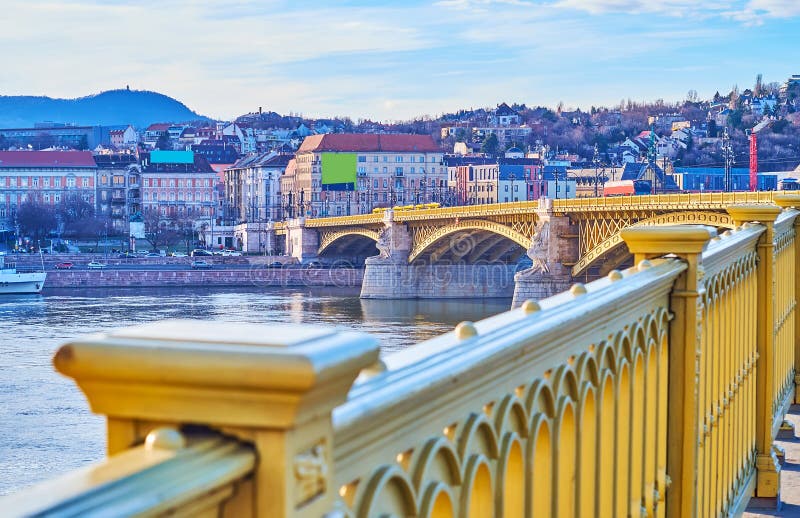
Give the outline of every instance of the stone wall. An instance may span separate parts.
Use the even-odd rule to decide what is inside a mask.
[[[356,287],[362,283],[364,271],[359,269],[285,269],[255,267],[246,269],[192,270],[88,270],[54,271],[48,272],[44,290],[55,288],[131,287],[148,287],[181,286],[191,287],[222,286],[254,287],[267,286],[291,287],[314,286]]]
[[[539,273],[531,275],[520,272],[515,276],[514,283],[514,290],[512,304],[512,309],[518,307],[528,299],[541,300],[570,289],[572,284],[570,276],[556,275],[552,275],[548,273]]]
[[[374,258],[369,258],[367,262],[362,285],[361,297],[381,299],[409,299],[462,298],[481,297],[485,298],[512,297],[514,290],[515,265],[493,264],[412,265]]]

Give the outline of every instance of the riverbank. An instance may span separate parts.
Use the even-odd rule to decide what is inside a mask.
[[[334,269],[270,268],[263,265],[250,265],[249,267],[202,270],[194,270],[152,269],[148,270],[128,269],[78,270],[58,270],[48,271],[44,290],[71,288],[108,288],[181,286],[190,287],[260,287],[264,286],[287,287],[360,287],[363,279],[363,269],[338,268]]]

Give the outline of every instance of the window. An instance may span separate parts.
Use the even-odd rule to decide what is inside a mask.
[[[396,175],[401,176],[403,175],[403,167],[396,167],[395,171]]]
[[[424,156],[420,156],[419,158],[419,162],[422,163],[426,162],[425,161],[425,157]]]
[[[413,173],[411,174],[415,173],[415,167],[411,167],[410,169],[410,173]]]
[[[55,203],[59,203],[60,201],[60,194],[54,194],[54,201]]]
[[[508,192],[509,190],[509,186],[507,185],[503,186],[505,187],[505,192]]]
[[[515,185],[514,188],[514,192],[518,192],[519,188],[519,185]]]
[[[384,178],[383,181],[383,188],[387,188],[388,187],[388,183],[386,178]]]
[[[43,185],[45,188],[49,188],[50,186],[50,178],[48,177],[44,177],[43,180]],[[2,179],[0,179],[0,185],[2,185]]]
[[[24,187],[28,187],[28,179],[23,177],[21,180],[22,185],[20,186]]]
[[[373,186],[374,188],[378,188],[379,186],[379,181],[378,179],[374,179],[373,182]]]
[[[174,179],[170,179],[169,182],[169,187],[175,187],[175,181]]]
[[[33,187],[37,187],[38,189],[39,183],[39,179],[38,177],[34,177],[33,180]]]
[[[376,155],[374,156],[373,157],[373,162],[377,162],[379,161],[379,157]]]
[[[108,183],[108,179],[104,174],[100,179],[101,181],[101,185],[105,185]]]
[[[395,157],[395,161],[399,163],[402,163],[403,161],[403,157],[398,155],[398,156]]]
[[[76,186],[76,181],[75,177],[67,177],[67,187],[71,188]]]
[[[89,187],[89,178],[82,178],[82,187],[87,188],[85,187]]]
[[[388,155],[384,155],[383,158],[383,162],[387,162],[388,160]]]
[[[373,173],[377,174],[379,172],[379,168],[378,167],[374,167],[373,169]]]
[[[366,156],[358,156],[357,162],[366,162]]]

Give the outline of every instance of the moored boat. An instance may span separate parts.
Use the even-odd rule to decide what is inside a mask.
[[[46,272],[29,272],[19,273],[15,267],[5,265],[5,255],[0,255],[0,295],[7,294],[35,294],[40,293],[44,285],[46,277]]]

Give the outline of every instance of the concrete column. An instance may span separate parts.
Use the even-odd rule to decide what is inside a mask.
[[[552,200],[547,198],[539,199],[539,206],[536,211],[538,220],[536,232],[532,239],[532,244],[527,254],[533,261],[532,267],[515,274],[515,287],[512,307],[518,307],[527,299],[543,299],[569,289],[572,283],[571,270],[570,265],[576,263],[578,256],[578,241],[574,237],[578,232],[577,226],[572,224],[566,215],[554,212]]]
[[[319,235],[316,230],[306,228],[305,223],[305,218],[301,217],[287,221],[286,245],[287,247],[286,254],[296,258],[303,264],[316,259],[319,248]]]

